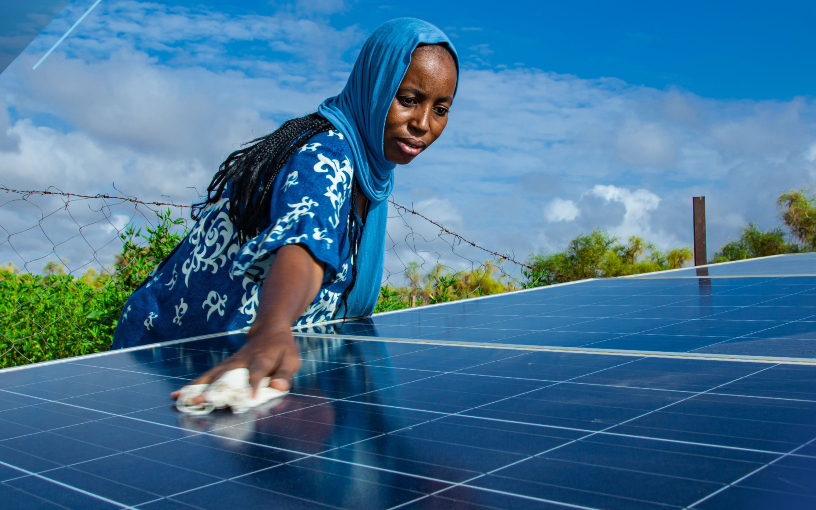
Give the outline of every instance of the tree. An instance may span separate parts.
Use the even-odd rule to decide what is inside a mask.
[[[637,236],[630,236],[625,244],[619,243],[617,238],[602,229],[597,229],[587,234],[581,234],[571,241],[564,252],[546,255],[532,254],[527,263],[535,269],[525,269],[522,273],[526,280],[523,284],[526,288],[589,278],[604,277],[613,277],[679,268],[691,260],[691,251],[688,247],[674,248],[665,253],[658,251],[654,245]]]
[[[739,239],[725,244],[715,253],[712,263],[739,260],[788,253],[798,250],[794,247],[789,245],[785,241],[785,234],[779,227],[766,231],[759,229],[755,223],[749,223],[742,231]]]
[[[666,262],[670,269],[677,269],[685,266],[686,263],[692,261],[692,250],[688,247],[681,248],[675,248],[668,251],[666,255]]]
[[[781,218],[790,231],[790,236],[801,244],[804,249],[808,251],[816,250],[816,194],[808,187],[781,194],[777,202]]]

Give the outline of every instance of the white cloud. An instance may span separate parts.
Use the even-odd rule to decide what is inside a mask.
[[[807,161],[812,162],[816,162],[816,142],[813,142],[807,149],[804,156]]]
[[[115,231],[120,231],[126,227],[131,218],[127,215],[123,214],[115,214],[110,217],[109,221],[101,224],[101,228],[105,233],[109,234]]]
[[[789,101],[715,101],[678,90],[664,91],[630,85],[613,78],[589,80],[519,67],[512,69],[464,68],[447,130],[439,141],[408,168],[398,168],[394,200],[409,205],[414,198],[419,211],[479,244],[523,259],[532,250],[561,250],[576,234],[599,226],[621,236],[640,235],[662,247],[691,243],[691,196],[706,195],[709,216],[709,244],[713,249],[738,234],[742,222],[757,221],[763,229],[776,225],[775,199],[780,192],[816,181],[816,103],[808,98]],[[204,189],[221,160],[242,143],[268,132],[285,119],[314,110],[321,100],[340,91],[364,35],[357,26],[332,26],[328,15],[347,8],[341,0],[324,0],[307,13],[308,2],[289,2],[272,16],[234,14],[129,1],[103,3],[35,72],[30,68],[82,12],[72,4],[0,78],[0,163],[2,184],[22,190],[54,186],[77,193],[111,192],[111,182],[126,193],[145,199],[189,203]],[[422,236],[420,247],[402,243],[400,256],[444,256],[454,264],[453,249],[437,236],[439,230],[415,220],[407,227],[394,221],[389,229],[402,242],[411,231]],[[3,207],[0,211],[0,224],[25,227]],[[488,257],[477,250],[464,252],[470,261]],[[473,49],[489,55],[489,45]]]
[[[477,54],[482,57],[486,57],[495,52],[489,48],[489,44],[481,44],[475,45],[468,48],[473,52]]]
[[[650,213],[658,208],[660,199],[657,195],[645,189],[632,190],[612,185],[596,185],[587,193],[604,199],[609,202],[617,202],[623,204],[625,211],[622,222],[612,228],[613,233],[623,237],[635,235],[650,237],[654,236],[650,224]]]
[[[621,127],[616,144],[618,158],[623,163],[653,167],[671,167],[675,164],[676,150],[674,140],[669,132],[659,124],[652,122],[645,123],[635,119],[628,119]]]
[[[0,110],[0,151],[5,151],[9,152],[18,150],[19,136],[15,133],[11,132],[10,116],[6,107],[0,103],[3,107]]]
[[[572,221],[579,217],[580,211],[576,205],[572,200],[566,200],[556,197],[545,207],[544,212],[545,217],[549,222]]]

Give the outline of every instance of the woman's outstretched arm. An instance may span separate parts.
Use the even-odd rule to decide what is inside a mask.
[[[261,379],[268,376],[272,379],[270,384],[273,388],[284,391],[290,389],[292,377],[300,367],[299,351],[291,331],[292,326],[312,302],[319,292],[324,274],[324,263],[313,257],[310,251],[300,245],[294,244],[279,248],[261,291],[257,316],[247,336],[246,344],[233,355],[195,380],[190,384],[207,384],[218,379],[226,371],[238,368],[248,368],[254,394]],[[171,395],[174,399],[178,397],[178,391]]]

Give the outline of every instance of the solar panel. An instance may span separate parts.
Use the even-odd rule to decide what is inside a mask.
[[[288,396],[268,407],[237,416],[224,411],[200,417],[176,413],[167,395],[235,351],[244,339],[241,334],[227,334],[0,371],[0,499],[7,508],[251,509],[256,508],[646,508],[815,508],[816,496],[816,358],[791,356],[795,342],[814,341],[807,326],[816,279],[780,277],[722,278],[699,279],[621,279],[585,282],[388,314],[297,337],[304,363]],[[774,339],[789,347],[785,360],[766,343]],[[399,328],[410,329],[416,337],[395,335]],[[715,352],[730,343],[736,355]],[[516,331],[515,336],[489,337],[500,331]],[[632,326],[635,320],[651,326],[647,331]],[[376,337],[385,328],[393,340]]]
[[[509,347],[526,347],[594,352],[628,352],[646,354],[679,354],[706,357],[710,355],[783,360],[790,358],[816,358],[816,276],[784,276],[763,275],[771,261],[753,260],[705,268],[711,272],[707,277],[687,277],[687,270],[667,272],[661,277],[656,276],[585,281],[561,286],[543,288],[376,315],[369,319],[300,328],[304,334],[339,335],[347,338],[392,340],[465,345],[482,344]],[[778,267],[777,272],[790,274],[805,269],[816,275],[816,253],[770,257]],[[726,268],[731,275],[716,276]]]

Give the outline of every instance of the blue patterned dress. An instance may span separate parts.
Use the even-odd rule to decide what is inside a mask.
[[[248,328],[256,318],[261,287],[278,248],[290,244],[305,245],[316,258],[325,263],[325,272],[320,291],[312,303],[298,320],[297,325],[311,324],[331,319],[343,292],[348,286],[352,261],[348,231],[353,170],[350,146],[339,131],[328,131],[314,136],[292,156],[277,176],[268,219],[262,226],[258,235],[244,244],[239,244],[236,231],[229,217],[229,189],[225,190],[221,200],[205,209],[192,230],[174,251],[160,263],[128,300],[118,322],[112,345],[114,349]]]

